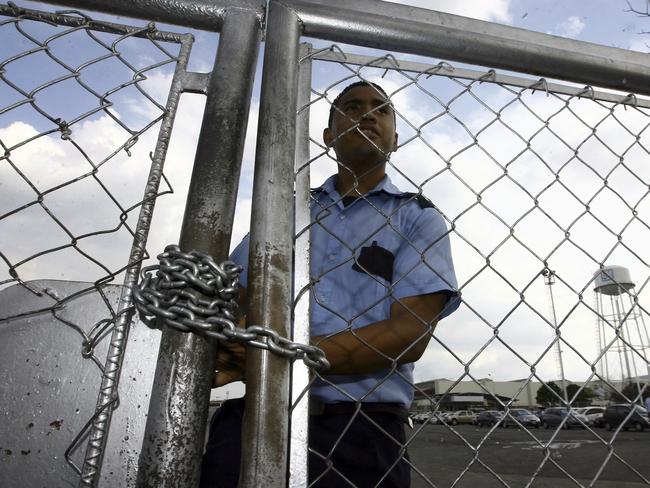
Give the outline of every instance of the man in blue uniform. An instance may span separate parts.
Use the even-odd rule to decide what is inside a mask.
[[[424,352],[436,323],[458,307],[457,288],[446,225],[435,207],[421,195],[402,192],[392,184],[385,171],[386,161],[397,145],[394,110],[385,92],[377,85],[363,81],[346,87],[332,105],[328,127],[323,134],[325,143],[336,152],[338,172],[312,193],[310,271],[313,282],[310,318],[311,342],[324,350],[331,365],[330,369],[317,377],[310,389],[309,474],[311,486],[325,487],[356,486],[409,487],[410,469],[406,453],[404,424],[413,396],[413,366]],[[215,417],[203,465],[202,486],[236,486],[239,464],[238,459],[224,457],[224,452],[239,453],[240,447],[239,431],[244,402],[227,404]],[[223,385],[243,377],[243,355],[241,346],[220,343],[214,386]],[[244,301],[247,279],[248,237],[232,253],[231,259],[243,266],[241,282]]]

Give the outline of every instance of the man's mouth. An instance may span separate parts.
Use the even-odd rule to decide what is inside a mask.
[[[366,127],[367,128],[358,127],[357,129],[360,133],[366,137],[371,139],[375,138],[379,136],[379,134],[375,129]]]

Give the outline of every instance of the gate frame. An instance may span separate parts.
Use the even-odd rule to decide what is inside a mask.
[[[331,0],[325,5],[320,0],[269,0],[268,21],[266,31],[267,44],[283,43],[282,53],[294,50],[297,41],[286,33],[298,27],[302,36],[401,53],[433,57],[515,71],[523,73],[650,95],[650,57],[646,54],[579,41],[405,5],[371,0],[360,0],[351,4],[343,0]],[[271,140],[280,147],[291,147],[294,140],[299,148],[309,141],[309,132],[301,125],[302,133],[296,133],[295,114],[282,120],[277,113],[270,112],[269,98],[295,98],[293,87],[287,86],[286,80],[295,76],[296,61],[287,56],[280,56],[268,49],[265,53],[263,77],[273,73],[262,87],[260,106],[260,127],[265,127],[262,121],[272,121],[289,129],[283,139],[273,138],[258,130],[258,148]],[[302,439],[300,448],[292,448],[289,463],[289,487],[304,486],[307,461],[307,446]],[[297,423],[291,427],[303,430],[309,402],[300,400],[300,393],[294,389],[294,402],[298,401],[291,413]],[[288,211],[293,218],[294,207],[287,205],[282,210],[263,208],[266,220],[281,215],[282,220]],[[257,152],[256,168],[279,163],[270,155]],[[309,331],[301,328],[308,320],[296,317],[293,334],[309,337]],[[267,475],[279,476],[280,469],[269,469],[247,479],[263,479]],[[286,151],[285,169],[294,164],[295,151]],[[294,375],[302,379],[305,375],[304,366],[295,364]],[[274,23],[275,16],[296,24],[290,25]],[[252,460],[244,448],[242,467]],[[249,435],[242,438],[245,446],[257,440]],[[270,386],[277,378],[264,379],[264,384]],[[239,484],[243,488],[255,488],[253,483]],[[296,202],[297,209],[304,209],[306,202]],[[632,95],[626,103],[635,104],[637,99]],[[296,187],[296,195],[304,195],[303,189]],[[252,204],[255,210],[257,201],[255,191]],[[590,92],[584,89],[584,95],[589,97]],[[264,469],[255,463],[254,468]]]
[[[50,0],[51,3],[214,31],[225,30],[230,11],[259,21],[257,35],[266,32],[266,41],[255,167],[251,237],[251,284],[249,322],[270,327],[285,336],[290,329],[292,247],[286,233],[293,226],[294,212],[292,197],[296,134],[298,43],[303,36],[379,49],[446,59],[650,95],[650,66],[648,55],[419,8],[371,0],[359,0],[350,6],[345,0],[268,0],[267,4],[253,0]],[[273,356],[267,351],[249,351],[247,372],[249,396],[257,399],[247,413],[247,420],[255,419],[254,425],[245,429],[242,465],[250,467],[239,486],[286,486],[289,385],[289,362]],[[181,350],[191,358],[199,351],[199,360],[189,363],[165,356],[159,359],[156,381],[159,396],[167,398],[180,414],[184,400],[170,382],[172,377],[163,370],[181,368],[173,378],[190,383],[198,395],[190,402],[193,413],[209,388],[204,378],[195,381],[191,376],[197,366],[207,366],[214,351],[190,337],[172,339],[168,353]],[[236,179],[232,178],[234,200],[223,199],[218,205],[224,210],[219,244],[211,243],[211,228],[200,224],[195,232],[190,230],[188,220],[204,209],[203,205],[188,202],[181,241],[184,246],[205,246],[219,259],[227,249],[232,225],[231,205],[236,199]],[[235,125],[224,124],[216,132],[240,151],[236,167],[230,168],[238,174],[247,109],[242,126],[240,117]],[[165,451],[170,458],[187,455],[178,436],[158,440],[155,447]],[[206,140],[202,129],[197,158],[195,165],[210,162],[203,159],[217,153],[219,139]],[[194,169],[191,189],[202,197],[215,182],[207,179],[197,185],[199,170]],[[232,74],[247,87],[254,77],[254,63],[245,63],[252,71]],[[95,486],[102,459],[87,478],[81,486]],[[168,419],[153,421],[147,431],[168,429]],[[259,407],[264,399],[272,401],[274,408],[264,411]],[[256,56],[258,47],[248,43],[247,57]],[[215,80],[221,64],[218,55],[212,76]],[[281,187],[275,192],[269,192],[268,181]],[[236,100],[248,109],[250,101],[250,90],[247,100]],[[264,7],[268,10],[267,25],[263,30]],[[216,115],[226,120],[228,111],[217,111]],[[213,115],[206,107],[204,123]],[[223,153],[212,162],[225,162]],[[146,487],[146,480],[139,478],[139,484]],[[293,334],[309,334],[304,329]],[[192,422],[206,417],[199,414]]]
[[[118,319],[111,335],[109,348],[79,482],[80,487],[98,486],[114,405],[117,399],[121,368],[132,319],[132,289],[137,283],[165,156],[180,95],[185,92],[203,94],[207,96],[181,232],[180,245],[183,249],[205,251],[220,261],[227,258],[232,228],[254,77],[266,5],[254,0],[167,1],[126,0],[104,1],[82,0],[78,1],[48,1],[48,3],[220,32],[220,40],[212,72],[207,74],[186,71],[192,42],[192,35],[180,35],[181,50],[167,104],[169,115],[161,126],[126,273],[125,286],[118,307]],[[160,347],[140,458],[137,481],[137,486],[192,487],[198,484],[216,347],[213,342],[199,336],[166,329],[161,334]],[[40,12],[16,7],[23,12],[35,12],[38,19]]]

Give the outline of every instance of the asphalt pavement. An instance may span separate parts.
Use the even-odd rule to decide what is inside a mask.
[[[508,487],[559,488],[572,487],[633,488],[650,486],[650,432],[620,432],[613,437],[615,433],[600,429],[547,430],[543,429],[491,428],[461,425],[452,428],[442,425],[416,425],[410,432],[409,455],[414,468],[412,475],[412,488],[431,487],[477,488]]]

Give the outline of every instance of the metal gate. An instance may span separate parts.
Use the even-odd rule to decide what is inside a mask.
[[[400,370],[401,356],[387,357],[389,371],[360,397],[348,397],[358,408],[353,418],[371,419],[361,408],[361,402],[397,374],[415,393],[415,412],[426,416],[398,445],[415,486],[607,486],[649,484],[650,475],[623,443],[623,423],[607,434],[571,411],[589,390],[605,401],[634,404],[646,397],[647,347],[649,201],[647,83],[650,73],[646,55],[385,2],[270,0],[265,6],[254,2],[161,2],[154,8],[139,2],[62,2],[112,13],[221,32],[214,70],[208,75],[186,71],[191,39],[187,36],[94,21],[84,13],[46,14],[8,5],[0,12],[31,47],[2,57],[0,77],[16,96],[2,102],[2,113],[20,121],[19,109],[29,106],[45,119],[43,128],[18,141],[2,126],[2,176],[19,182],[0,208],[5,276],[0,276],[3,367],[11,381],[1,396],[12,423],[2,426],[2,473],[9,485],[35,463],[44,471],[28,473],[34,486],[43,482],[43,472],[82,486],[196,486],[215,346],[202,335],[165,328],[161,335],[134,321],[131,295],[143,260],[153,206],[161,192],[158,186],[179,94],[184,90],[208,95],[180,239],[181,250],[200,250],[221,261],[227,255],[258,47],[263,30],[265,44],[252,202],[247,324],[308,344],[310,308],[325,306],[317,285],[342,265],[352,264],[371,235],[340,242],[341,254],[310,256],[310,231],[326,223],[309,215],[316,202],[309,190],[339,166],[318,135],[341,88],[355,81],[373,81],[384,86],[395,112],[400,139],[397,152],[388,159],[388,174],[410,198],[428,197],[444,220],[456,267],[461,308],[438,325],[422,318],[422,335],[429,344],[412,377]],[[308,486],[308,390],[315,380],[342,390],[330,376],[258,347],[247,352],[247,398],[240,486]],[[129,199],[113,187],[124,173],[103,177],[116,158],[134,153],[155,123],[162,123],[143,197]],[[84,188],[66,195],[76,184],[91,182],[119,217],[98,226],[59,217],[66,212],[54,197],[87,210]],[[32,148],[53,159],[52,133],[79,152],[81,170],[63,166],[52,181],[44,181],[43,170],[20,161],[20,148]],[[536,431],[515,414],[523,398],[533,401],[532,385],[548,393],[549,405],[570,410],[548,431]],[[442,415],[464,393],[480,396],[482,406],[503,412],[489,428],[470,428]],[[12,65],[37,54],[45,56],[63,71],[32,86],[23,86],[10,76]],[[69,81],[95,104],[85,110],[47,109],[37,95]],[[137,128],[125,126],[116,108],[121,90],[137,89],[142,107],[152,104],[159,113]],[[126,68],[128,80],[99,90],[85,84],[83,72],[107,59]],[[57,54],[56,41],[79,32],[89,37],[101,53],[75,64]],[[627,301],[615,316],[605,315],[591,298],[592,290],[601,278],[613,279]],[[103,118],[125,132],[107,152],[89,155],[75,133],[114,135],[92,118]],[[143,87],[151,69],[175,65],[167,102],[158,101]],[[559,450],[574,419],[593,458],[579,463]],[[145,40],[163,57],[138,66],[119,47],[131,37]],[[86,249],[84,241],[107,236],[118,242],[120,232],[132,241],[130,254],[113,263],[112,240]],[[519,379],[507,394],[500,394],[490,373],[499,361]],[[622,351],[629,368],[621,381],[601,368],[611,351]],[[636,289],[610,275],[610,266],[623,263],[635,271]],[[66,27],[41,39],[24,26],[35,20]],[[435,244],[400,237],[425,264]],[[68,250],[80,261],[78,274],[62,275],[88,283],[54,282],[60,269],[71,270]],[[354,486],[337,468],[336,449],[318,455],[345,486]],[[399,301],[396,284],[380,282],[376,303]],[[519,437],[504,451],[496,444],[505,424],[519,428]],[[596,353],[586,339],[598,318],[609,335],[600,336]],[[348,314],[335,310],[348,332],[370,307]],[[569,389],[563,367],[580,376],[581,385]],[[29,225],[12,224],[14,218],[38,209]],[[505,454],[519,465],[516,474],[499,464]],[[558,363],[563,374],[560,389],[550,386]],[[309,258],[332,262],[314,274]],[[155,374],[151,353],[161,344]],[[406,55],[419,55],[436,61],[411,61]],[[100,380],[98,401],[90,386]],[[452,444],[431,447],[434,438]],[[177,52],[161,44],[179,43]],[[89,274],[88,261],[100,270]],[[55,373],[65,363],[68,374]],[[146,431],[141,411],[148,411]]]
[[[258,3],[191,6],[184,13],[155,11],[125,1],[126,7],[145,8],[148,24],[138,28],[96,20],[81,12],[42,13],[10,4],[2,7],[4,44],[2,67],[4,117],[10,121],[3,134],[2,258],[2,368],[9,382],[2,390],[3,418],[2,435],[2,485],[135,486],[137,471],[151,487],[158,484],[157,470],[167,469],[173,479],[196,484],[206,420],[213,346],[205,340],[174,332],[160,334],[133,320],[132,290],[144,260],[154,206],[161,196],[174,191],[162,170],[181,93],[188,92],[206,95],[205,117],[198,140],[188,199],[185,223],[170,222],[173,240],[181,228],[180,245],[227,257],[263,11]],[[187,71],[193,36],[158,30],[153,20],[189,24],[221,33],[213,71],[206,74]],[[155,355],[165,358],[169,347],[177,351],[186,340],[192,366],[205,373],[183,378],[183,393],[195,395],[195,403],[185,404],[157,382],[164,382],[165,364],[161,358],[155,382]],[[150,461],[142,446],[147,418],[147,437],[164,444],[167,431],[157,423],[173,422],[175,434],[196,437],[184,461],[176,455]],[[167,405],[162,420],[152,406]],[[120,5],[114,4],[108,10],[115,14]]]

